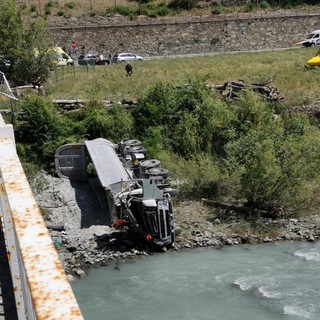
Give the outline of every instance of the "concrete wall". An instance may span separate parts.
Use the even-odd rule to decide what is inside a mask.
[[[56,28],[51,26],[51,31],[54,42],[69,49],[72,38],[76,40],[78,48],[85,46],[86,51],[101,51],[108,53],[131,51],[144,56],[158,56],[184,54],[267,49],[272,48],[279,48],[296,46],[296,43],[304,38],[306,34],[315,29],[320,29],[320,14],[295,14],[290,16],[286,12],[285,16],[280,14],[271,16],[263,15],[239,15],[196,17],[190,17],[178,20],[155,20],[121,21],[110,23],[110,20],[103,20],[103,18],[93,18],[85,23],[75,20],[70,22],[67,26]]]

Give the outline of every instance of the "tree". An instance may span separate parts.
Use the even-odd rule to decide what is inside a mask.
[[[24,112],[24,113],[18,116],[15,128],[15,135],[18,143],[23,144],[23,148],[19,147],[19,156],[28,161],[40,164],[44,167],[49,163],[53,161],[53,155],[56,148],[63,144],[65,130],[55,107],[51,101],[45,100],[41,97],[33,95],[33,96],[22,98],[20,101],[20,105]]]
[[[40,77],[42,82],[46,80],[53,65],[53,56],[49,54],[51,45],[45,22],[42,20],[38,20],[34,22],[29,26],[24,23],[19,12],[16,11],[14,0],[4,0],[0,2],[0,54],[10,61],[12,66],[10,74],[10,78],[15,84],[24,83],[31,83],[38,77]]]

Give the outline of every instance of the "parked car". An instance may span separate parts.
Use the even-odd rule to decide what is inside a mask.
[[[140,56],[132,53],[118,53],[120,54],[115,54],[112,59],[112,63],[122,63],[134,61],[142,61],[143,59],[144,58]]]
[[[80,55],[78,59],[78,64],[81,65],[96,65],[94,64],[103,65],[110,64],[110,63],[109,59],[105,59],[105,57],[102,61],[99,59],[97,59],[98,55],[99,54],[89,53],[88,54]]]
[[[307,38],[298,43],[305,47],[311,47],[320,45],[320,30],[314,30],[306,37]]]

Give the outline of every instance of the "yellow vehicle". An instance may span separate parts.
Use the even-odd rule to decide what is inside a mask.
[[[320,67],[320,54],[317,54],[317,55],[313,57],[307,61],[307,65],[311,67],[316,67],[316,66]]]
[[[54,47],[52,50],[52,51],[54,54],[54,58],[57,62],[56,61],[57,66],[72,66],[74,63],[73,59],[67,54],[64,51],[61,47]]]
[[[64,51],[61,47],[54,47],[50,49],[49,49],[46,54],[50,54],[48,55],[52,56],[52,60],[55,62],[56,66],[70,66],[74,65],[74,62],[72,58],[67,54]],[[36,57],[37,55],[38,57],[39,53],[38,49],[34,49],[34,53]]]

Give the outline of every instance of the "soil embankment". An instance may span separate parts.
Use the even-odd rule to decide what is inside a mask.
[[[81,277],[85,276],[85,270],[91,266],[103,265],[110,261],[130,258],[141,255],[146,255],[154,253],[153,248],[147,243],[118,231],[107,225],[106,215],[88,182],[73,181],[52,177],[44,174],[34,182],[34,187],[42,185],[35,193],[38,204],[43,211],[51,236],[67,274],[74,275]],[[255,228],[250,228],[248,224],[240,221],[230,209],[218,209],[214,207],[209,207],[202,202],[189,201],[175,204],[175,222],[179,230],[173,250],[181,250],[199,247],[213,246],[219,248],[226,245],[234,245],[244,243],[257,243],[281,241],[314,241],[320,238],[320,217],[315,215],[302,219],[260,220],[255,224]],[[223,216],[234,217],[223,223]]]

